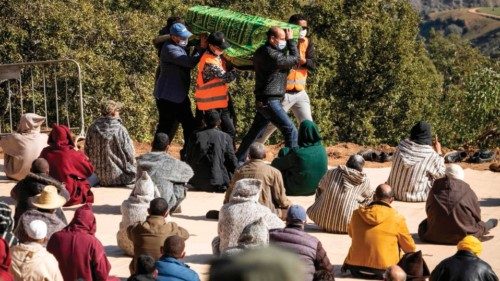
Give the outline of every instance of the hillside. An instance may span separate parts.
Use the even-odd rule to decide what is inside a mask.
[[[500,6],[500,0],[409,0],[412,5],[419,11],[425,14],[428,14],[433,12],[445,10],[450,9],[457,9],[475,7],[483,7]]]
[[[431,29],[438,31],[446,35],[452,34],[456,34],[469,41],[476,47],[480,49],[483,53],[493,58],[500,58],[500,52],[498,48],[500,44],[500,18],[495,18],[494,12],[500,11],[500,8],[496,8],[493,12],[490,8],[484,8],[472,9],[466,8],[434,12],[427,15],[421,26],[421,34],[427,38]],[[492,16],[485,16],[486,13],[492,13]]]

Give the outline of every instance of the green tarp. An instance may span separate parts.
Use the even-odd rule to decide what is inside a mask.
[[[266,39],[266,33],[270,27],[277,26],[284,28],[289,28],[293,30],[294,37],[297,38],[300,30],[300,26],[260,17],[222,9],[205,6],[194,6],[188,10],[186,22],[194,34],[199,34],[205,32],[209,32],[220,31],[224,33],[228,41],[232,47],[225,51],[225,57],[229,59],[234,64],[240,66],[252,64],[252,56],[256,49],[265,43]]]

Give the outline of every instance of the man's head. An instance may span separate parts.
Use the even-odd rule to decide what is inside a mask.
[[[459,165],[455,164],[452,164],[448,165],[445,171],[446,176],[449,178],[451,178],[461,180],[463,181],[464,179],[464,171]]]
[[[50,167],[48,162],[46,159],[42,158],[37,158],[37,159],[33,161],[30,171],[33,173],[38,174],[49,174]]]
[[[393,281],[406,281],[407,277],[407,275],[402,268],[397,265],[393,265],[388,268],[384,274],[384,280]]]
[[[193,34],[188,30],[184,24],[178,22],[173,24],[170,28],[170,37],[173,42],[182,47],[186,47],[188,42],[189,37]]]
[[[255,142],[250,146],[249,151],[249,155],[250,159],[265,159],[266,155],[266,151],[265,146],[261,143]]]
[[[282,29],[278,27],[274,26],[269,29],[267,33],[267,40],[269,44],[277,48],[279,48],[279,46],[286,46],[286,40],[285,31]]]
[[[182,259],[185,255],[185,243],[184,239],[176,235],[166,238],[166,239],[162,248],[161,247],[161,251],[164,256],[168,256],[173,257],[177,259]]]
[[[349,168],[354,169],[362,173],[365,162],[364,158],[360,155],[356,154],[355,155],[351,155],[346,163],[346,166]]]
[[[204,119],[205,123],[208,128],[214,128],[220,125],[221,121],[221,118],[219,112],[215,110],[210,110],[205,114]]]
[[[26,233],[30,242],[35,242],[40,244],[44,244],[46,240],[47,232],[47,225],[44,221],[38,220],[32,220],[28,225],[25,230]]]
[[[155,134],[152,144],[152,151],[159,152],[168,151],[168,149],[170,142],[168,135],[164,133],[159,133]]]
[[[111,100],[106,100],[108,101],[104,101],[101,105],[101,114],[104,116],[115,117],[119,117],[120,112],[123,105],[122,103]]]
[[[394,198],[394,194],[392,188],[392,187],[387,184],[381,184],[376,188],[374,196],[374,201],[381,201],[390,204],[393,202]]]
[[[136,265],[136,274],[152,274],[155,270],[155,260],[150,256],[146,254],[142,254],[137,258]]]
[[[308,28],[308,23],[306,18],[301,14],[295,14],[290,17],[288,22],[292,24],[298,25],[302,27],[302,28],[299,34],[299,38],[302,39],[306,37],[307,36]]]
[[[150,206],[148,210],[148,213],[153,216],[161,216],[165,217],[168,215],[169,207],[167,201],[163,198],[159,197],[154,199],[150,202]]]
[[[306,212],[304,208],[302,206],[298,205],[293,205],[291,206],[290,206],[287,212],[287,216],[286,221],[287,226],[295,226],[300,227],[303,229],[305,225],[307,218]]]
[[[208,36],[207,41],[209,47],[213,54],[217,55],[218,56],[222,55],[223,52],[230,47],[230,46],[226,39],[225,38],[224,33],[217,31],[218,32],[213,32]]]

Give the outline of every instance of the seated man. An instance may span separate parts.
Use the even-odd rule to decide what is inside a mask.
[[[236,182],[233,193],[228,203],[224,204],[220,210],[218,226],[218,235],[212,243],[213,253],[217,255],[223,252],[228,248],[237,246],[239,236],[245,227],[257,220],[262,219],[268,229],[281,228],[285,226],[282,220],[268,208],[258,203],[262,186],[261,180],[253,179],[243,179]]]
[[[142,175],[143,170],[147,172],[158,189],[162,198],[166,200],[169,207],[171,208],[170,211],[175,211],[182,201],[186,196],[187,189],[186,185],[192,177],[194,173],[190,166],[184,162],[176,159],[167,153],[169,146],[169,139],[167,134],[161,133],[157,133],[154,138],[152,145],[152,151],[142,155],[137,158],[137,171],[138,175]]]
[[[254,143],[250,146],[249,153],[250,160],[247,162],[235,172],[228,189],[225,194],[224,203],[225,204],[229,202],[236,182],[242,179],[256,179],[261,181],[262,187],[259,199],[259,202],[270,209],[274,213],[283,218],[285,217],[287,208],[291,205],[291,201],[287,198],[283,182],[283,179],[280,171],[264,162],[263,160],[266,156],[266,151],[264,145],[260,143]]]
[[[331,264],[326,252],[319,240],[313,236],[308,234],[303,230],[307,219],[306,212],[303,207],[297,205],[293,205],[288,209],[287,220],[286,218],[287,226],[283,229],[278,229],[272,230],[269,232],[271,245],[275,245],[291,251],[297,253],[306,267],[307,278],[304,280],[313,281],[314,273],[319,270],[333,271],[333,265]]]
[[[20,244],[12,248],[12,258],[11,271],[14,275],[14,279],[19,281],[28,280],[44,280],[63,281],[63,280],[58,263],[54,256],[45,249],[44,245],[47,241],[47,225],[42,220],[35,220],[31,222],[26,230],[28,239],[25,243]]]
[[[37,209],[32,209],[27,211],[20,217],[19,222],[15,230],[15,233],[21,243],[29,242],[29,237],[27,231],[31,222],[35,220],[41,220],[47,225],[47,241],[54,233],[62,229],[67,225],[56,215],[56,210],[60,209],[66,202],[65,198],[59,195],[56,187],[47,185],[40,194],[34,197],[31,204]]]
[[[427,198],[428,193],[432,186],[434,180],[443,177],[445,171],[444,158],[439,155],[442,155],[441,146],[437,139],[433,145],[432,140],[431,127],[428,123],[420,121],[411,130],[410,138],[401,141],[396,150],[387,184],[393,187],[395,194],[395,199],[410,202],[424,202]]]
[[[95,168],[95,172],[99,180],[99,186],[122,186],[130,184],[134,182],[136,175],[134,148],[127,130],[123,125],[119,115],[123,104],[109,100],[103,103],[101,110],[102,116],[96,119],[90,126],[87,131],[85,142],[85,152]]]
[[[93,192],[90,190],[91,184],[88,179],[93,175],[94,169],[87,156],[81,151],[75,150],[75,145],[68,127],[61,125],[53,125],[48,142],[49,146],[44,148],[39,157],[46,159],[50,166],[50,176],[63,183],[70,194],[70,199],[67,201],[65,206],[71,206],[83,203],[94,203]]]
[[[193,270],[189,268],[189,266],[179,260],[185,258],[185,239],[182,238],[176,235],[174,235],[165,239],[164,244],[161,248],[162,256],[156,263],[156,267],[158,271],[158,275],[157,280],[160,281],[180,280],[187,281],[200,281],[198,274]]]
[[[140,255],[145,254],[149,255],[157,261],[162,255],[161,248],[166,238],[174,235],[178,235],[184,239],[189,239],[189,233],[183,228],[179,226],[174,222],[167,222],[166,219],[169,213],[169,207],[165,199],[161,198],[156,198],[150,202],[150,206],[148,210],[149,214],[146,221],[137,223],[128,227],[127,231],[129,239],[133,242],[134,250],[134,257],[131,262],[130,266],[131,274],[135,273],[135,261]]]
[[[230,179],[237,165],[237,160],[234,152],[232,138],[226,133],[219,130],[218,127],[221,122],[220,114],[215,110],[211,110],[205,114],[205,129],[195,132],[191,137],[187,147],[187,163],[194,169],[194,175],[189,182],[195,189],[213,192],[224,192],[229,184]]]
[[[398,263],[400,259],[400,249],[406,252],[414,252],[416,248],[412,237],[408,230],[404,217],[390,206],[394,199],[392,188],[386,184],[381,184],[375,189],[374,200],[368,207],[361,207],[353,213],[352,219],[349,225],[348,234],[353,239],[342,269],[343,273],[348,269],[354,277],[365,278],[377,278],[382,279],[383,274],[388,267]]]
[[[14,225],[14,221],[12,217],[12,211],[9,205],[3,202],[0,202],[0,238],[4,240],[9,248],[13,246],[18,244],[19,242],[17,238],[14,234],[13,231]]]
[[[363,167],[365,162],[362,156],[358,155],[351,155],[345,166],[341,165],[327,173],[320,182],[315,201],[307,210],[308,217],[312,220],[322,229],[328,232],[339,233],[347,233],[353,212],[361,206],[367,205],[371,199],[373,192],[368,178],[363,171]]]
[[[76,209],[73,219],[68,226],[53,235],[48,242],[47,246],[47,250],[54,255],[58,262],[64,280],[118,280],[109,276],[111,266],[106,256],[105,249],[99,240],[95,237],[96,229],[96,219],[94,215],[90,204],[86,204]]]
[[[69,193],[62,183],[49,176],[49,164],[44,158],[38,158],[32,163],[31,172],[23,179],[17,183],[11,191],[11,197],[16,201],[15,216],[14,214],[15,225],[18,225],[19,219],[25,212],[32,208],[30,205],[31,198],[41,193],[45,186],[51,185],[56,187],[60,196],[64,197],[64,199],[69,200]],[[66,218],[61,208],[56,209],[57,216],[66,224],[68,224]]]
[[[446,177],[435,181],[426,202],[426,209],[427,217],[419,226],[418,234],[421,240],[426,242],[448,244],[456,244],[466,236],[471,235],[480,238],[497,225],[498,219],[491,219],[486,222],[481,221],[481,211],[477,196],[467,183],[463,181],[464,179],[464,171],[459,165],[451,164],[446,169]]]
[[[458,281],[483,280],[498,281],[499,279],[489,264],[479,258],[478,256],[481,252],[483,247],[480,241],[475,237],[470,234],[459,242],[457,246],[458,250],[456,254],[444,260],[438,264],[432,272],[430,277],[430,281],[447,281],[449,280]]]
[[[276,168],[282,173],[285,185],[286,194],[290,196],[302,196],[314,194],[320,181],[328,169],[328,159],[326,151],[321,142],[321,137],[315,123],[309,120],[304,120],[300,125],[298,134],[298,148],[291,149],[287,147],[282,148],[278,154],[278,158],[274,159],[271,165]]]
[[[119,226],[119,230],[117,234],[117,245],[124,251],[127,256],[134,256],[134,249],[132,241],[128,237],[127,231],[128,227],[136,223],[146,221],[148,214],[148,209],[152,200],[160,196],[158,190],[147,173],[148,172],[142,172],[141,178],[136,180],[134,189],[128,198],[122,202],[121,208],[122,220]]]
[[[4,170],[7,177],[17,180],[21,180],[29,173],[32,162],[37,159],[43,148],[47,146],[48,136],[40,132],[40,128],[45,120],[45,118],[34,113],[26,113],[21,116],[19,126],[17,131],[0,139],[0,145],[4,153]]]

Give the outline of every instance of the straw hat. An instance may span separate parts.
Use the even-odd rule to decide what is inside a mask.
[[[51,185],[47,185],[40,194],[35,196],[32,202],[32,205],[38,208],[47,210],[56,209],[61,207],[66,203],[66,199],[58,194],[58,191],[56,187]]]

